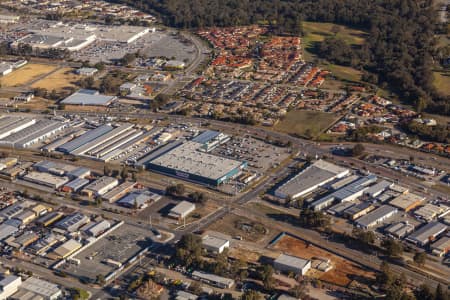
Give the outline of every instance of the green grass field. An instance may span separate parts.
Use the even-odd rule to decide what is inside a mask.
[[[315,111],[297,110],[292,111],[288,112],[284,119],[275,126],[275,130],[289,134],[293,134],[308,138],[314,138],[320,135],[324,131],[328,128],[337,120],[338,116],[330,113],[320,112]]]
[[[445,95],[450,95],[450,71],[447,71],[439,72],[438,71],[433,73],[434,77],[434,84],[437,90],[441,93]]]
[[[331,23],[311,22],[303,22],[303,29],[305,34],[302,40],[303,40],[304,55],[306,60],[309,61],[315,58],[314,49],[318,42],[322,42],[326,38],[331,36],[335,36],[338,38],[343,40],[350,45],[360,45],[364,43],[367,35],[368,34],[363,31],[344,26]]]
[[[316,58],[315,49],[317,45],[328,37],[334,36],[345,41],[348,45],[362,45],[365,41],[367,34],[366,32],[348,27],[331,23],[307,22],[303,22],[303,29],[305,34],[302,39],[304,52],[303,54],[306,61],[312,61]],[[361,72],[353,68],[349,67],[340,66],[332,64],[320,64],[320,66],[330,71],[340,80],[360,82],[361,78]]]

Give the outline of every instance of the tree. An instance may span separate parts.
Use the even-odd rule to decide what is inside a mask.
[[[361,229],[355,227],[352,232],[352,233],[355,238],[364,248],[369,249],[374,245],[375,241],[375,235],[373,231],[365,231]]]
[[[105,278],[103,274],[98,274],[96,277],[96,283],[103,286],[105,283]]]
[[[127,166],[124,166],[122,169],[121,174],[121,178],[124,180],[126,180],[128,177],[129,172]]]
[[[309,291],[307,287],[307,285],[305,281],[303,281],[299,284],[297,285],[292,288],[289,292],[292,296],[298,299],[303,299],[307,297]]]
[[[96,206],[101,206],[102,204],[102,200],[101,196],[99,196],[95,198],[95,202]]]
[[[380,273],[377,273],[376,276],[376,280],[377,284],[384,286],[390,286],[394,280],[394,277],[388,263],[384,261],[383,261],[380,266]]]
[[[416,252],[413,258],[414,262],[419,266],[424,266],[427,258],[427,256],[425,252]]]
[[[175,259],[182,265],[188,267],[196,265],[199,263],[201,255],[201,240],[199,236],[192,234],[187,234],[182,236],[182,237],[177,245],[177,251],[176,249]]]
[[[359,143],[355,145],[352,149],[351,153],[353,157],[357,157],[363,154],[365,150],[365,147],[361,144]]]
[[[247,290],[241,295],[240,299],[243,300],[262,300],[263,298],[257,291],[251,290]]]
[[[230,273],[234,275],[234,278],[240,281],[242,281],[246,279],[248,277],[247,264],[244,260],[240,259],[238,259],[233,262],[230,267]]]
[[[382,241],[381,246],[385,248],[388,256],[392,258],[401,256],[403,252],[403,247],[401,243],[391,238],[387,238]]]
[[[72,299],[77,300],[84,300],[89,299],[89,293],[86,291],[82,289],[78,288],[73,288],[71,289]]]
[[[434,297],[433,293],[428,285],[424,284],[419,287],[419,288],[416,292],[416,298],[420,300],[434,300],[435,297]]]
[[[435,296],[435,300],[448,300],[449,298],[448,294],[442,287],[440,283],[439,283],[436,289]]]
[[[174,185],[171,185],[167,187],[165,193],[168,195],[178,197],[183,196],[185,192],[185,186],[182,184],[178,184]]]
[[[272,289],[274,282],[274,280],[272,276],[273,274],[273,269],[271,265],[264,264],[258,268],[258,275],[259,277],[262,281],[265,289],[268,290]]]

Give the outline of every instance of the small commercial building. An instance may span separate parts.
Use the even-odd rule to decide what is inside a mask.
[[[28,231],[15,238],[13,237],[8,238],[5,242],[10,246],[18,249],[29,246],[29,245],[33,243],[39,239],[39,235],[36,233],[32,231]]]
[[[85,232],[91,236],[97,237],[98,236],[107,230],[111,227],[111,223],[107,220],[103,220],[90,226]]]
[[[77,231],[80,227],[86,224],[90,221],[88,217],[85,215],[80,213],[76,213],[71,215],[67,216],[56,224],[55,226],[58,228],[71,232]]]
[[[392,206],[388,205],[382,205],[382,206],[367,214],[366,215],[361,217],[355,221],[357,227],[359,227],[365,229],[369,229],[381,223],[398,212],[398,209]]]
[[[450,207],[447,206],[442,204],[435,205],[435,204],[428,203],[414,211],[414,215],[420,219],[430,222],[439,216],[446,213],[450,210]]]
[[[109,191],[102,196],[102,199],[110,203],[114,203],[115,202],[119,199],[124,196],[132,190],[136,182],[126,181],[114,188]]]
[[[16,226],[8,224],[6,222],[2,224],[0,224],[0,241],[2,241],[9,237],[17,232],[18,232],[18,226]]]
[[[407,222],[399,222],[391,225],[386,228],[385,231],[387,234],[399,239],[403,238],[409,234],[414,231],[415,228],[414,225],[410,224]]]
[[[192,278],[208,284],[214,286],[224,289],[228,289],[233,287],[235,283],[236,282],[232,279],[227,278],[199,271],[194,271],[192,274]]]
[[[94,68],[84,67],[76,70],[75,73],[81,76],[91,76],[96,75],[94,74],[98,72],[98,69]]]
[[[51,212],[39,218],[36,222],[37,224],[42,226],[47,227],[61,219],[61,218],[65,215],[60,212],[58,212],[54,211],[56,212]]]
[[[134,192],[129,194],[117,201],[118,204],[127,208],[141,209],[146,207],[149,202],[151,201],[151,197],[145,193],[138,192]]]
[[[56,259],[63,259],[74,253],[76,251],[82,247],[82,244],[73,239],[70,239],[58,247],[51,253],[50,252],[49,257]]]
[[[400,209],[406,212],[408,212],[422,204],[425,199],[425,197],[420,196],[416,194],[410,193],[404,193],[406,194],[402,194],[390,201],[390,205],[391,205]]]
[[[103,176],[86,186],[82,189],[81,193],[89,197],[95,196],[99,196],[103,195],[115,187],[119,184],[119,182],[116,178],[105,176]]]
[[[35,297],[40,297],[44,300],[56,300],[62,296],[62,291],[59,286],[50,282],[34,277],[30,277],[21,284],[19,288],[19,292],[22,296],[21,295],[20,299],[37,299]],[[24,298],[28,296],[34,295],[33,298]],[[15,293],[14,297],[19,297]]]
[[[66,177],[62,177],[50,174],[51,173],[37,172],[33,171],[28,173],[28,174],[24,176],[24,180],[41,185],[49,187],[53,189],[58,189],[68,182],[70,178]]]
[[[222,253],[225,249],[230,247],[230,241],[226,239],[221,238],[209,235],[205,235],[202,239],[202,248],[209,252],[218,254]]]
[[[362,202],[358,204],[348,208],[343,211],[343,215],[347,218],[351,220],[355,220],[365,215],[371,211],[375,208],[373,204],[369,202]]]
[[[440,238],[440,239],[432,244],[430,248],[431,248],[431,253],[436,256],[441,257],[445,256],[450,250],[450,237],[448,236],[447,236]]]
[[[22,226],[26,225],[33,221],[37,216],[34,211],[27,209],[23,211],[15,216],[14,215],[14,219],[20,221]]]
[[[0,299],[7,299],[15,293],[17,292],[19,287],[22,283],[21,276],[9,275],[8,276],[4,276],[0,281]]]
[[[439,222],[431,222],[423,226],[411,234],[406,238],[406,240],[422,247],[435,240],[436,240],[436,238],[447,230],[448,226]]]
[[[393,186],[393,183],[385,180],[383,180],[370,187],[365,191],[365,194],[372,198],[375,198],[388,189]]]
[[[61,189],[61,191],[68,193],[75,193],[82,189],[82,188],[88,184],[89,184],[89,180],[88,180],[84,178],[77,178],[65,184]]]
[[[194,211],[196,207],[195,204],[187,201],[181,201],[181,202],[171,209],[168,215],[170,217],[178,220],[185,219],[190,213]]]
[[[278,258],[274,260],[273,264],[274,268],[275,269],[281,272],[285,272],[287,273],[291,272],[304,276],[311,267],[311,261],[309,260],[289,255],[283,254],[281,254]]]

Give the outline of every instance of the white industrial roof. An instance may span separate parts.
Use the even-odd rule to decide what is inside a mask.
[[[68,97],[61,101],[61,103],[65,104],[78,105],[85,105],[102,106],[106,106],[116,99],[116,96],[110,96],[98,94],[95,94],[87,92],[80,90],[81,91],[76,92]]]
[[[242,162],[214,155],[199,151],[201,144],[189,141],[175,148],[151,161],[151,164],[177,170],[183,172],[217,180],[226,175],[230,172],[242,165]]]
[[[282,254],[277,258],[276,258],[274,262],[280,264],[288,266],[297,268],[298,269],[302,269],[307,266],[307,265],[310,261],[309,260],[293,256],[284,254]]]

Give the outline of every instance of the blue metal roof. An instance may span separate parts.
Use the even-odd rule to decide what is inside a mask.
[[[210,130],[206,130],[208,131],[205,131],[200,134],[192,139],[193,142],[198,142],[196,143],[204,144],[208,142],[217,137],[220,133],[221,132]]]

